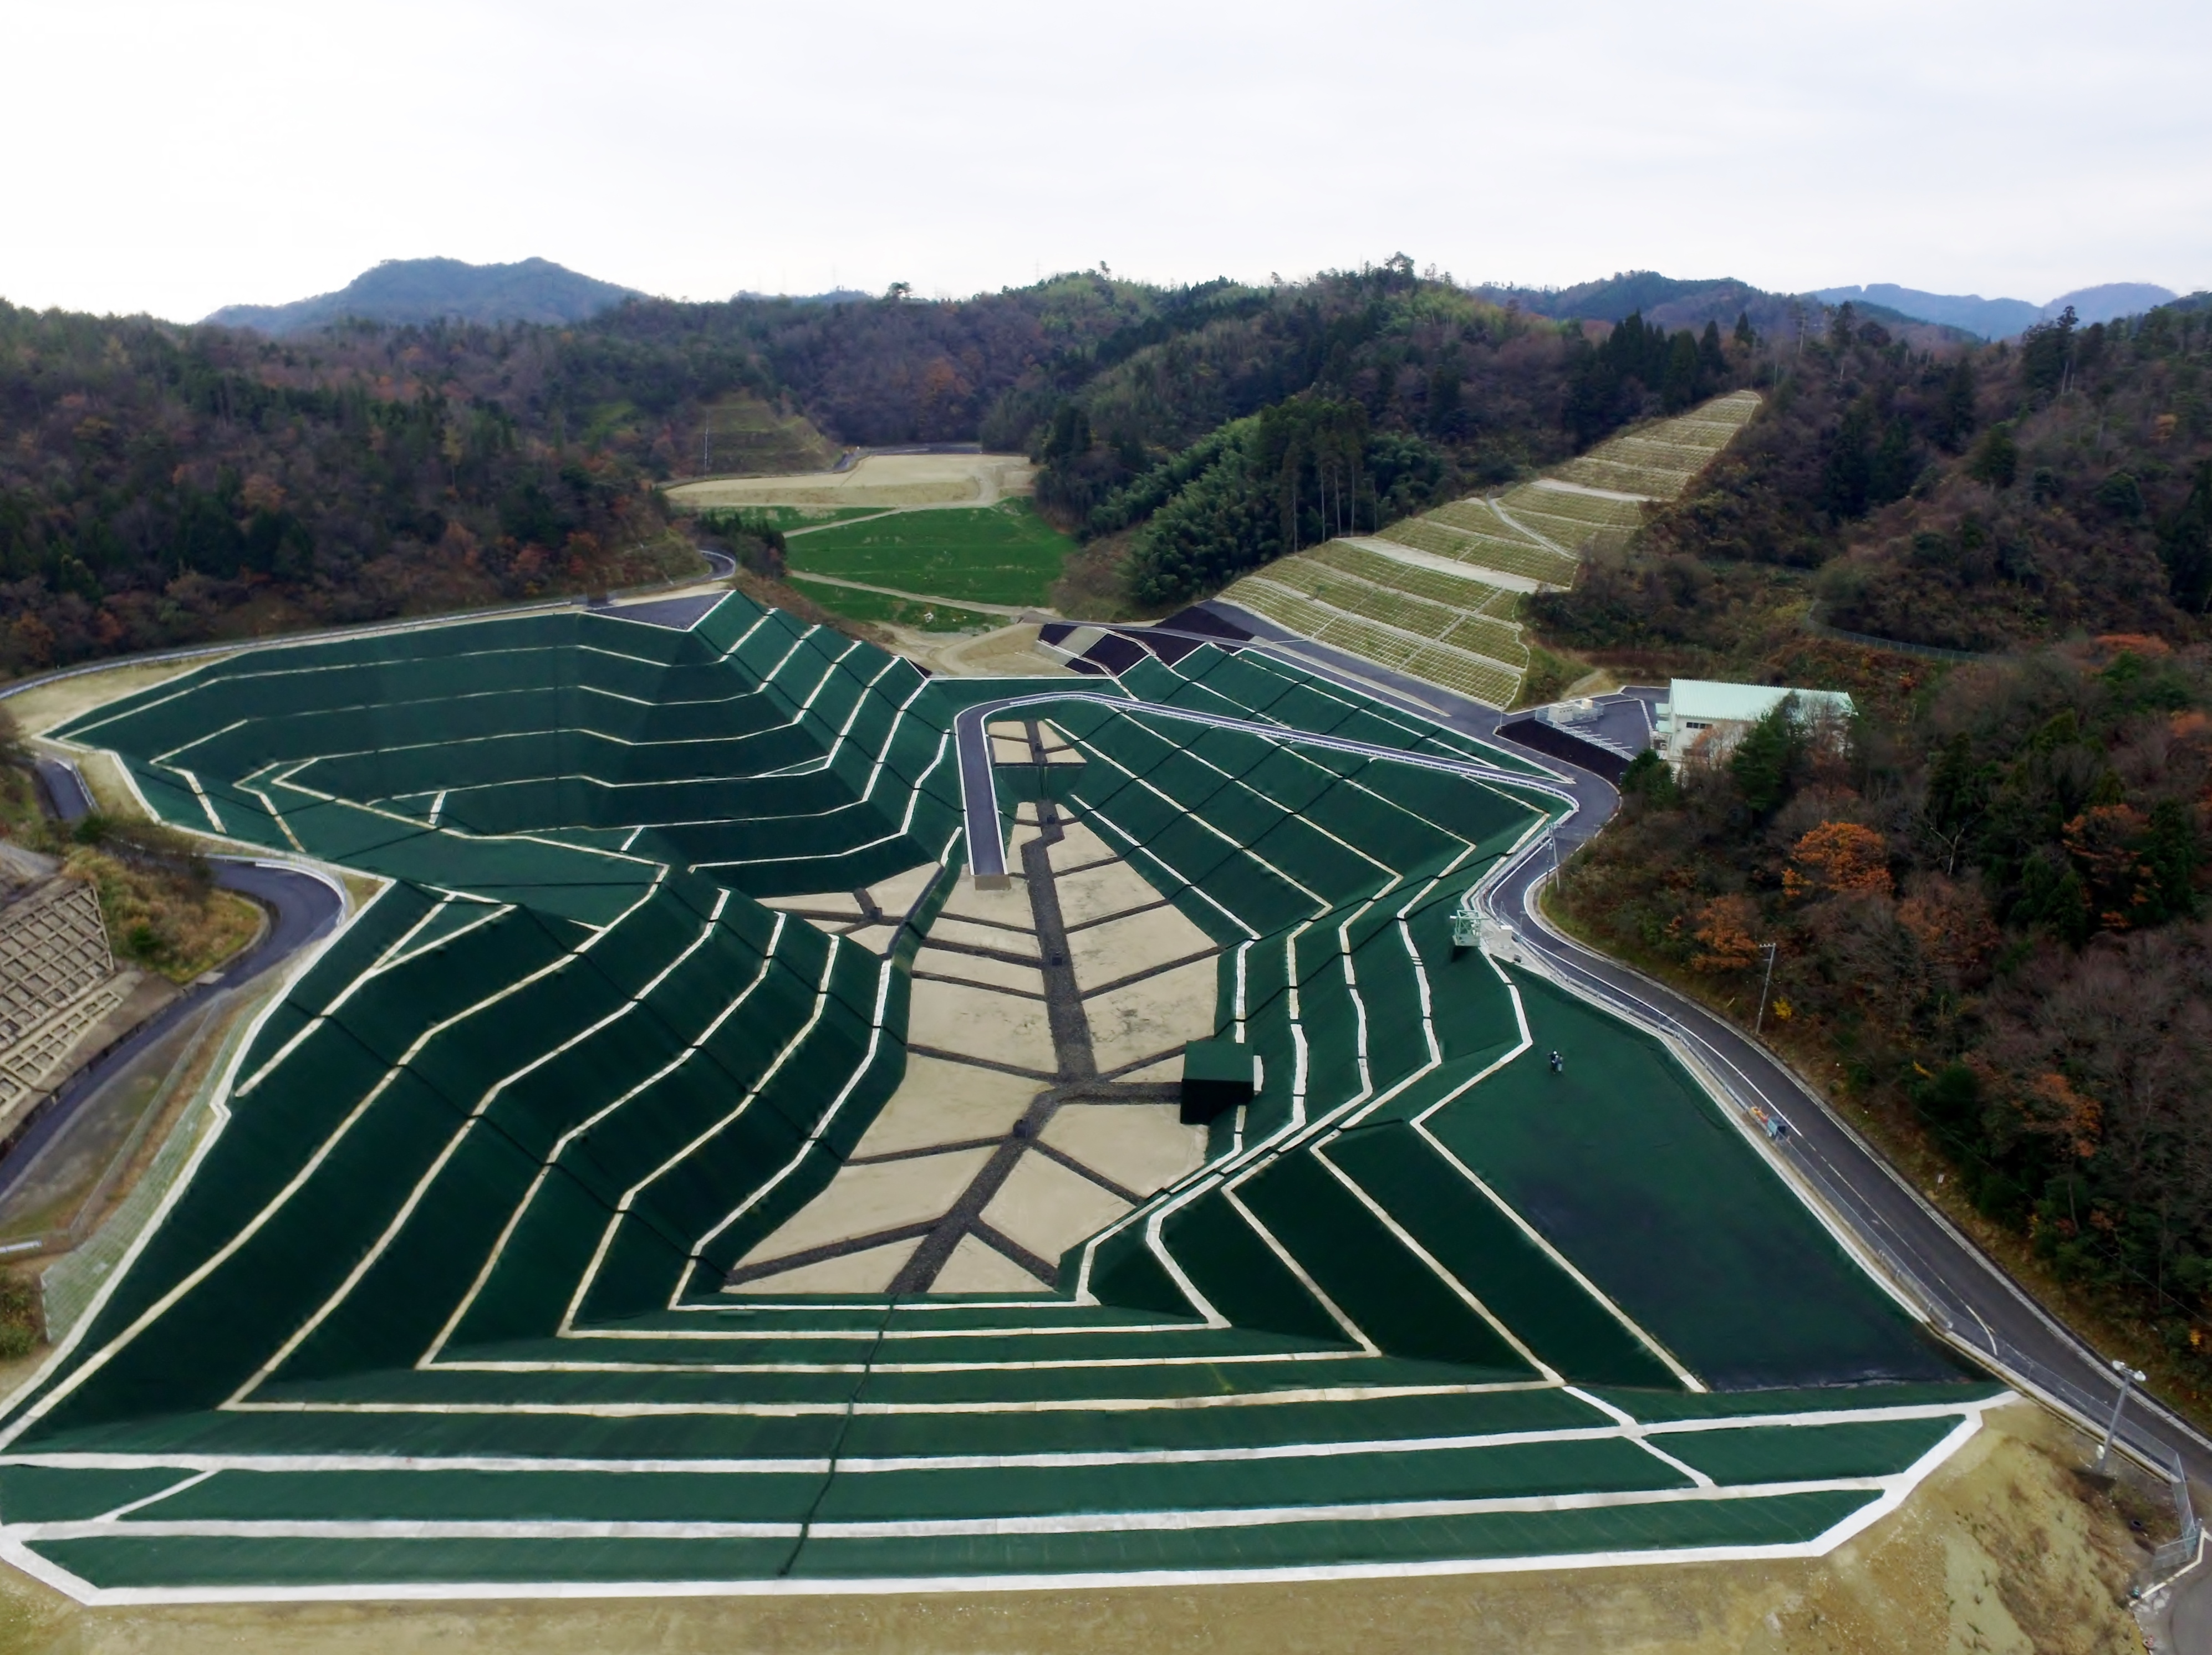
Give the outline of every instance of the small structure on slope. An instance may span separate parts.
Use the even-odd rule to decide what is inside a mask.
[[[1750,729],[1788,698],[1796,698],[1794,716],[1802,726],[1852,717],[1856,708],[1849,694],[1789,687],[1752,685],[1717,681],[1670,680],[1668,700],[1657,707],[1653,748],[1677,769],[1693,753],[1713,763],[1724,760]]]

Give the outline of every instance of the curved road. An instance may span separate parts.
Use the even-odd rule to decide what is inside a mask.
[[[3,1197],[88,1100],[174,1028],[221,997],[231,995],[333,929],[343,912],[343,897],[330,882],[295,866],[248,858],[212,857],[216,885],[248,897],[270,913],[270,923],[257,943],[222,967],[215,981],[196,984],[160,1012],[65,1082],[0,1164],[0,1197]],[[42,760],[39,773],[64,821],[76,821],[89,809],[89,797],[72,767]]]
[[[1540,916],[1536,899],[1555,868],[1551,835],[1540,835],[1485,884],[1480,900],[1492,918],[1513,925],[1522,944],[1562,981],[1632,1021],[1674,1036],[1690,1047],[1744,1109],[1757,1107],[1784,1126],[1775,1149],[1962,1346],[1988,1357],[2010,1378],[2101,1425],[2116,1399],[2116,1379],[2106,1358],[2052,1317],[1899,1176],[1875,1150],[1761,1044],[1692,1001],[1561,935]],[[1605,779],[1497,736],[1505,714],[1410,680],[1406,695],[1433,718],[1437,701],[1449,709],[1444,724],[1522,753],[1543,767],[1548,779],[1433,759],[1419,761],[1572,798],[1574,809],[1557,824],[1557,857],[1563,861],[1611,819],[1620,797]],[[984,722],[1000,710],[1052,697],[1030,693],[967,708],[955,722],[974,872],[1005,872]],[[2212,1440],[2138,1391],[2128,1404],[2118,1436],[2147,1461],[2165,1468],[2177,1450],[2191,1481],[2212,1484]],[[1118,697],[1093,696],[1115,706],[1279,737],[1283,729]],[[1297,651],[1300,666],[1333,676],[1357,677],[1359,692],[1374,696],[1376,676],[1397,677],[1366,662],[1339,676],[1308,651]],[[1402,753],[1322,737],[1328,744],[1402,759]],[[1176,635],[1231,648],[1238,641],[1192,632]],[[1151,628],[1115,626],[1105,628],[1139,640]]]

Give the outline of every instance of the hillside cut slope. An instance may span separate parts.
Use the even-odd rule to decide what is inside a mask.
[[[1877,1519],[1976,1431],[2001,1389],[1947,1355],[1799,1200],[1750,1128],[1651,1040],[1547,980],[1451,940],[1464,891],[1532,846],[1566,801],[1509,755],[1269,660],[1208,648],[1107,680],[953,680],[730,595],[686,629],[580,610],[247,651],[87,712],[59,737],[112,752],[149,808],[171,822],[384,878],[243,1039],[203,1134],[133,1244],[64,1317],[52,1356],[0,1413],[0,1555],[81,1600],[705,1591],[757,1593],[1474,1569],[1706,1554],[1818,1555]],[[1202,1032],[1253,1058],[1250,1098],[1203,1124],[1179,1118],[1181,1044]]]
[[[1471,496],[1388,526],[1376,536],[1346,537],[1279,559],[1229,586],[1222,599],[1321,643],[1495,706],[1509,706],[1518,695],[1528,658],[1516,613],[1524,594],[1571,586],[1580,559],[1589,551],[1625,545],[1648,504],[1673,501],[1734,438],[1760,403],[1757,392],[1738,390],[1680,415],[1621,433],[1542,476],[1494,496]]]

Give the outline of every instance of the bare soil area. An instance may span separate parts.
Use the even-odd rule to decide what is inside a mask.
[[[1057,658],[1043,653],[1037,646],[1039,626],[1024,621],[978,634],[963,634],[952,638],[896,627],[884,629],[893,635],[886,646],[932,670],[950,676],[1000,677],[1077,676]]]
[[[881,1651],[885,1655],[1080,1651],[1085,1655],[1243,1655],[1513,1651],[1517,1655],[2066,1655],[2142,1651],[2144,1642],[2126,1607],[2126,1582],[2144,1554],[2126,1521],[2140,1506],[2126,1486],[2109,1494],[2074,1475],[2089,1445],[2054,1417],[2025,1403],[1990,1412],[1988,1428],[1929,1479],[1902,1509],[1825,1559],[1389,1580],[1031,1593],[513,1603],[82,1609],[18,1573],[0,1571],[0,1655],[201,1655],[204,1652],[334,1655],[722,1655],[723,1652]]]
[[[1011,495],[1026,494],[1033,488],[1033,468],[1019,455],[966,454],[879,454],[865,457],[847,471],[739,478],[715,478],[675,485],[665,491],[672,501],[684,508],[718,508],[774,506],[909,507],[938,505],[988,506]]]

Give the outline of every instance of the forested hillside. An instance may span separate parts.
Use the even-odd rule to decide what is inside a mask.
[[[1381,522],[1565,455],[1620,422],[1753,370],[1747,352],[1635,323],[1613,334],[1491,305],[1414,271],[1403,259],[1264,289],[1220,282],[1169,291],[1087,272],[958,302],[915,302],[902,290],[848,304],[755,298],[703,306],[635,299],[574,326],[348,324],[276,341],[248,331],[0,308],[0,670],[10,672],[213,638],[536,596],[647,579],[685,561],[653,487],[713,456],[702,435],[741,402],[757,425],[802,417],[837,444],[969,441],[1029,452],[1043,464],[1040,503],[1066,525],[1101,541],[1104,600],[1164,606],[1209,591],[1286,549]]]
[[[10,439],[0,451],[0,668],[13,675],[81,659],[249,633],[500,601],[641,579],[696,561],[665,537],[661,511],[635,459],[604,441],[564,442],[516,380],[538,379],[511,352],[471,348],[462,335],[351,331],[296,349],[216,330],[0,308],[0,420]]]
[[[11,675],[106,655],[243,634],[600,588],[699,566],[667,521],[653,485],[684,470],[708,411],[736,392],[804,409],[849,443],[972,438],[991,403],[1025,373],[1092,343],[1148,311],[1153,296],[1126,284],[1072,278],[969,305],[634,302],[576,327],[348,324],[283,342],[224,329],[0,308],[0,669]]]
[[[2019,343],[1934,354],[1913,351],[1842,306],[1826,332],[1797,351],[1765,352],[1760,375],[1768,405],[1723,463],[1623,555],[1597,561],[1574,592],[1538,599],[1532,615],[1558,640],[1582,648],[1744,671],[1801,643],[1809,606],[1832,627],[1975,653],[2106,632],[2149,632],[2179,642],[2197,636],[2212,590],[2207,529],[2212,523],[2212,330],[2200,302],[2183,301],[2130,322],[2079,329],[2067,316],[2030,330]]]
[[[2075,1292],[2135,1331],[2185,1397],[2212,1386],[2212,415],[2203,300],[2087,329],[2064,315],[2008,347],[1917,353],[1845,311],[1801,351],[1762,352],[1765,408],[1697,490],[1654,518],[1625,552],[1595,559],[1575,590],[1533,600],[1528,615],[1553,640],[1644,678],[1705,675],[1852,689],[1862,713],[1850,727],[1810,736],[1771,718],[1723,766],[1670,773],[1649,755],[1629,773],[1625,815],[1571,867],[1561,902],[1592,937],[1753,1021],[1768,943],[1776,954],[1766,1032],[1858,1106],[1903,1155],[1930,1145],[1961,1199]],[[1897,652],[1806,627],[1814,603],[1833,628],[1991,655],[1979,660]]]
[[[1172,333],[1056,397],[1049,385],[1019,386],[1000,406],[1024,412],[1031,453],[1044,464],[1038,498],[1089,537],[1122,537],[1121,587],[1139,606],[1158,609],[1206,595],[1249,569],[1333,535],[1368,533],[1452,496],[1504,482],[1569,455],[1632,419],[1679,409],[1737,383],[1753,368],[1747,335],[1731,354],[1717,326],[1668,332],[1632,313],[1616,329],[1540,318],[1418,276],[1400,258],[1373,270],[1323,276],[1301,288],[1213,296]]]
[[[2196,553],[2212,502],[2197,482],[2204,330],[2185,302],[2136,327],[2041,329],[2018,349],[1969,349],[1838,311],[1808,335],[1784,302],[1741,287],[1633,276],[1590,288],[1584,308],[1747,302],[1697,327],[1542,316],[1420,276],[1404,258],[1297,284],[1156,288],[1088,271],[963,301],[742,300],[704,306],[635,299],[574,326],[351,324],[278,341],[231,330],[0,309],[0,571],[7,609],[0,668],[9,671],[234,634],[499,600],[641,579],[682,561],[653,486],[715,457],[708,430],[740,403],[764,430],[784,420],[845,446],[974,440],[1037,459],[1041,508],[1093,543],[1082,601],[1158,609],[1202,596],[1288,549],[1387,522],[1563,458],[1625,424],[1742,384],[1758,385],[1772,404],[1715,480],[1542,617],[1559,639],[1588,648],[1737,656],[1796,624],[1817,584],[1831,625],[1975,649],[2068,628],[2185,631],[2212,591],[2212,561]]]

